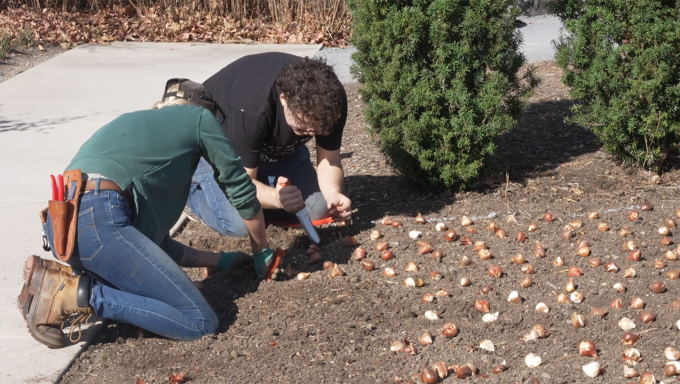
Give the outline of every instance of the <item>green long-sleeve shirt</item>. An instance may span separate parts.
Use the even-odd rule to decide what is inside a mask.
[[[215,180],[243,219],[251,219],[261,210],[255,187],[218,122],[208,110],[194,106],[177,105],[155,110],[145,110],[122,115],[100,129],[82,146],[67,169],[80,169],[84,172],[102,174],[124,189],[132,185],[135,203],[134,227],[164,249],[174,260],[180,260],[183,251],[181,245],[169,240],[169,231],[179,218],[185,206],[190,190],[192,177],[202,156],[210,163],[215,171]]]

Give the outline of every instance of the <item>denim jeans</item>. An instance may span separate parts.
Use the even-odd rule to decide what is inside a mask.
[[[131,225],[132,212],[123,196],[113,191],[93,191],[83,194],[80,204],[77,227],[78,239],[69,264],[93,278],[90,302],[97,316],[135,325],[154,333],[175,340],[196,340],[207,334],[218,333],[219,320],[208,302],[183,270],[157,245]],[[54,250],[52,227],[49,217],[44,229],[51,246]]]
[[[247,230],[238,212],[231,204],[214,179],[214,170],[202,157],[192,179],[192,185],[187,204],[195,215],[199,217],[207,226],[224,236],[242,237],[247,234]],[[300,190],[305,201],[308,214],[312,221],[318,220],[330,216],[326,201],[320,191],[316,172],[310,160],[310,153],[307,147],[303,146],[292,154],[277,162],[261,163],[258,168],[257,180],[267,185],[271,185],[270,176],[275,180],[279,176],[283,176],[289,179],[292,185],[296,186]],[[296,216],[282,210],[265,210],[265,219],[268,220],[272,217],[292,222],[297,222]]]

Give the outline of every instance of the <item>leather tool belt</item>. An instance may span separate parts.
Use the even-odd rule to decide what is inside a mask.
[[[120,188],[115,182],[109,180],[92,180],[82,181],[82,174],[80,169],[65,171],[63,175],[64,180],[63,187],[67,193],[63,201],[53,199],[48,201],[48,208],[40,212],[41,219],[45,224],[47,216],[47,210],[49,210],[52,224],[54,248],[55,253],[60,260],[65,262],[69,260],[72,255],[75,246],[80,197],[86,192],[95,190],[99,181],[99,191],[114,191],[120,193],[126,200],[130,208],[134,209],[133,201],[130,195],[127,191]]]

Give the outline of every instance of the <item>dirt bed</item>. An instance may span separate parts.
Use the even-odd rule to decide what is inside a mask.
[[[620,164],[602,151],[589,131],[563,123],[570,104],[566,90],[559,82],[561,71],[550,62],[538,64],[538,72],[543,81],[518,128],[502,138],[496,174],[463,193],[428,194],[404,184],[376,148],[366,129],[356,85],[347,85],[350,113],[342,150],[346,178],[345,187],[356,208],[353,225],[321,227],[323,259],[337,263],[347,275],[332,279],[320,264],[309,265],[309,241],[300,229],[268,228],[270,245],[288,250],[283,262],[295,272],[312,272],[308,280],[302,282],[291,276],[273,284],[234,279],[220,273],[206,279],[196,270],[186,271],[195,280],[202,280],[203,291],[221,319],[220,333],[198,341],[183,343],[166,340],[129,325],[110,323],[63,377],[63,383],[165,383],[171,374],[185,373],[188,383],[280,382],[285,383],[417,383],[423,364],[444,361],[448,365],[474,364],[479,373],[467,382],[498,383],[625,383],[639,380],[623,378],[623,331],[617,324],[626,316],[638,326],[630,331],[641,337],[635,345],[643,359],[634,368],[663,379],[664,348],[678,343],[680,313],[669,305],[678,298],[679,282],[666,278],[668,270],[680,269],[680,261],[666,261],[666,268],[656,269],[653,262],[678,245],[662,246],[658,228],[678,211],[678,171],[670,169],[661,177]],[[199,222],[190,222],[176,238],[201,249],[220,250],[248,249],[245,239],[222,238]],[[473,240],[485,242],[493,257],[483,261],[471,245],[448,241],[434,226],[440,222]],[[584,296],[583,303],[557,303],[557,295],[564,292],[569,266],[581,267],[584,276],[574,278],[576,290]],[[581,367],[596,359],[579,355],[578,343],[593,340],[604,372],[596,378],[587,378]],[[369,273],[352,256],[355,248],[344,245],[347,238],[353,236],[377,267]],[[408,234],[414,230],[444,254],[440,261],[418,252],[418,245]],[[378,229],[396,257],[383,262],[370,234]],[[485,323],[473,303],[481,299],[489,301],[491,314],[498,312],[497,322]],[[629,308],[633,298],[640,297],[657,320],[648,324],[641,322],[641,310]],[[551,333],[545,338],[526,342],[521,339],[535,324],[541,324]],[[415,355],[389,350],[393,342],[406,339],[418,347]],[[510,260],[522,253],[536,273],[526,275]],[[584,223],[568,241],[562,238],[564,225],[579,219]],[[632,262],[623,246],[631,239],[641,251],[642,260]],[[449,321],[460,329],[457,337],[444,338],[441,327]],[[542,357],[542,364],[534,369],[525,366],[525,356],[531,352]],[[577,244],[585,239],[589,244],[592,255],[583,258],[577,254]],[[421,297],[446,289],[452,297],[440,297],[427,304]],[[508,234],[503,240],[486,228],[493,221]],[[433,343],[422,347],[417,340],[426,331],[433,333]],[[572,313],[584,314],[585,328],[572,326]],[[406,277],[423,278],[424,287],[404,286]],[[383,226],[378,222],[385,217],[402,221],[402,227]],[[668,287],[665,293],[650,292],[650,285],[658,280]],[[546,246],[546,258],[533,256],[537,240]],[[460,224],[463,215],[473,219],[474,234]],[[593,307],[607,308],[609,313],[602,318],[591,316]],[[510,291],[520,292],[521,304],[507,302]],[[487,271],[492,266],[501,266],[502,276],[494,279]],[[496,345],[493,353],[479,348],[484,339]],[[616,262],[619,272],[605,273],[604,263]],[[429,320],[424,316],[428,309],[440,313],[441,320]],[[534,310],[539,301],[551,307],[548,314]],[[408,262],[416,262],[418,272],[404,272]],[[528,275],[534,285],[523,289],[519,283]],[[397,276],[384,277],[384,267],[395,268]],[[506,371],[493,375],[492,367],[504,363]],[[610,303],[620,297],[623,308],[610,309]],[[629,266],[635,269],[637,277],[623,278]],[[526,242],[515,241],[517,231],[526,232]],[[628,220],[632,209],[640,212],[640,220]],[[624,294],[612,288],[617,282],[627,286]],[[428,221],[418,225],[414,219],[420,212]],[[604,265],[593,267],[588,263],[598,256]],[[588,220],[587,212],[599,211],[599,219]],[[479,293],[483,285],[494,286],[490,294]],[[646,200],[654,207],[650,212],[640,209]],[[541,218],[548,211],[556,220],[550,223]],[[470,257],[472,264],[461,267],[462,256]],[[599,223],[607,223],[609,231],[597,231]],[[632,233],[624,238],[619,232],[626,226]],[[432,270],[444,276],[438,280],[430,278]],[[464,277],[472,282],[467,288],[459,284]],[[564,259],[564,266],[553,265],[556,257]],[[532,222],[538,223],[536,231],[527,230]],[[443,383],[460,381],[451,375]],[[665,383],[675,382],[675,378],[664,378]]]

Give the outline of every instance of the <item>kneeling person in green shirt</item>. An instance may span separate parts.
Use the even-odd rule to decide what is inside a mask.
[[[85,187],[81,197],[77,227],[77,244],[67,266],[33,256],[27,260],[24,271],[25,285],[19,298],[19,306],[27,322],[30,333],[38,341],[52,348],[61,348],[66,340],[60,326],[75,314],[80,316],[71,323],[75,324],[92,315],[133,324],[159,335],[178,340],[192,340],[218,331],[219,323],[215,312],[181,267],[216,267],[229,273],[243,273],[254,268],[261,279],[267,273],[273,254],[267,243],[262,211],[255,187],[216,118],[221,117],[221,110],[201,84],[184,79],[168,80],[163,100],[149,110],[124,114],[100,129],[82,146],[66,169],[81,169]],[[182,214],[191,186],[192,177],[202,157],[215,169],[215,179],[221,190],[237,210],[247,228],[254,258],[243,252],[215,253],[193,249],[170,238],[169,231]],[[49,216],[44,228],[50,245],[54,248],[51,220]],[[72,271],[83,271],[81,276]]]

